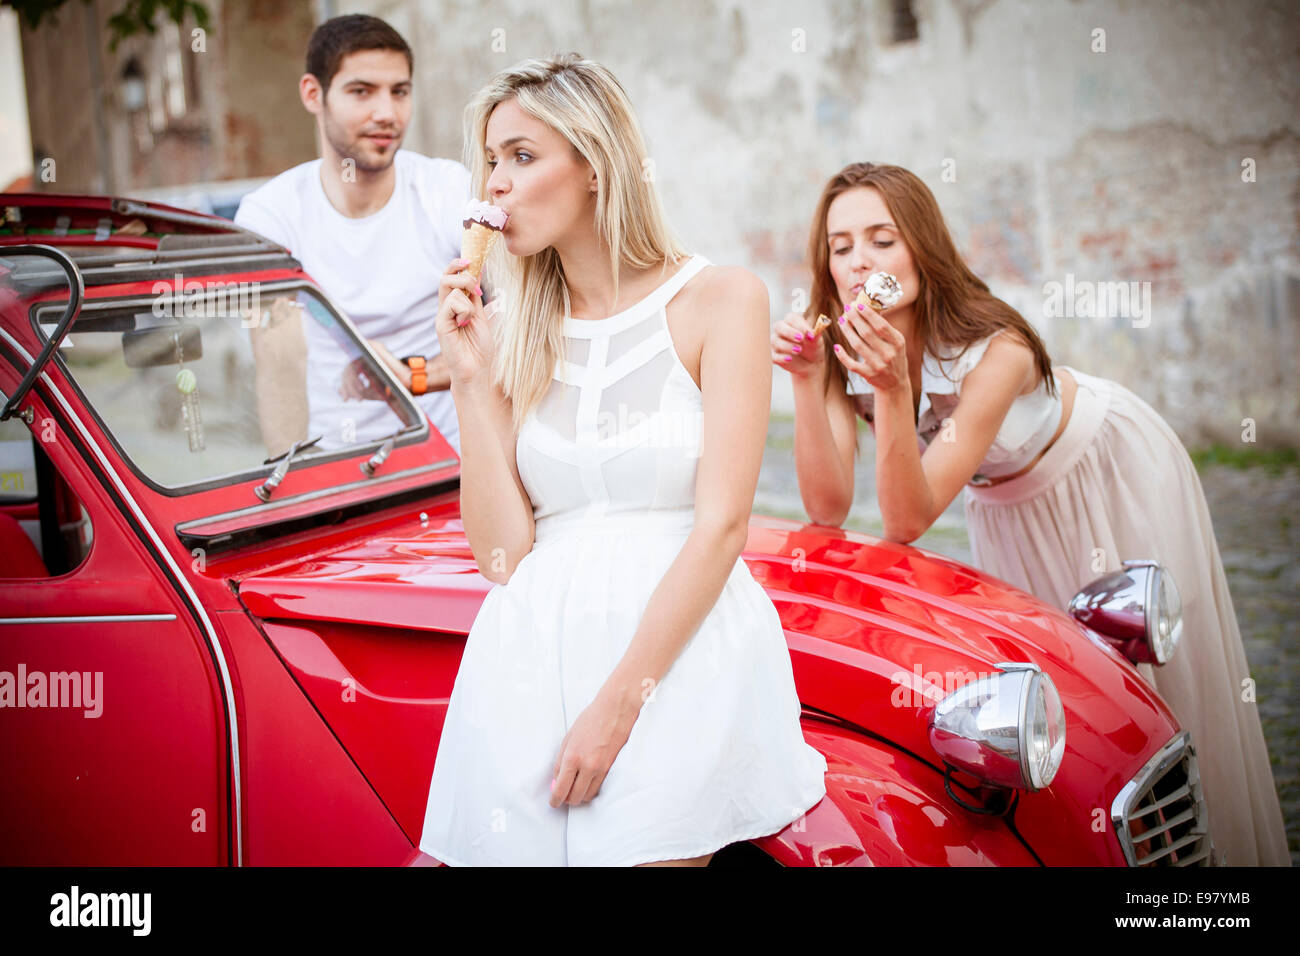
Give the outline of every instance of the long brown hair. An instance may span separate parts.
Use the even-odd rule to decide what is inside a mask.
[[[1057,394],[1048,353],[1036,331],[1018,311],[991,293],[987,285],[971,271],[957,250],[933,194],[920,178],[900,166],[868,163],[852,163],[833,176],[823,190],[811,223],[808,256],[813,278],[810,302],[804,316],[813,321],[820,313],[836,319],[843,310],[829,268],[827,213],[834,199],[849,189],[871,186],[879,191],[914,261],[919,285],[915,308],[917,337],[925,351],[955,359],[974,343],[1003,328],[1011,329],[1034,354],[1037,370],[1050,395]],[[828,355],[824,391],[833,374],[841,391],[847,387],[847,373],[839,361]],[[827,332],[844,350],[850,347],[837,322],[832,322]],[[951,348],[962,349],[953,355]]]

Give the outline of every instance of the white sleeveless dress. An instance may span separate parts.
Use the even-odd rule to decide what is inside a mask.
[[[701,449],[702,395],[672,346],[664,305],[709,262],[695,255],[651,295],[624,311],[599,321],[564,317],[565,355],[542,402],[521,426],[516,452],[520,476],[534,507],[535,543],[506,583],[490,590],[469,634],[448,707],[433,771],[420,849],[447,865],[625,865],[702,856],[729,844],[779,832],[825,796],[826,760],[803,738],[789,652],[775,606],[738,558],[716,603],[641,709],[632,731],[591,802],[550,807],[550,786],[561,740],[625,654],[650,599],[693,527],[695,477]]]

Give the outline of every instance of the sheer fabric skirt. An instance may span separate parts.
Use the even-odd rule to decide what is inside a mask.
[[[965,486],[964,508],[975,565],[1062,609],[1081,586],[1133,558],[1154,558],[1172,571],[1183,603],[1184,631],[1179,649],[1168,665],[1139,667],[1193,737],[1214,841],[1229,865],[1290,865],[1282,814],[1264,740],[1247,663],[1206,501],[1194,466],[1173,430],[1148,404],[1120,384],[1069,369],[1079,386],[1070,419],[1063,434],[1028,474],[992,487]]]

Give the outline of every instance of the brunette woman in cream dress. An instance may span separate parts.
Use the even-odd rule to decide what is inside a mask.
[[[1282,816],[1254,698],[1247,691],[1250,676],[1206,502],[1195,469],[1176,435],[1151,407],[1118,383],[1053,364],[1033,328],[968,269],[955,249],[933,195],[920,179],[900,167],[864,163],[847,166],[825,187],[813,221],[809,251],[813,272],[812,302],[806,315],[791,314],[772,331],[772,359],[792,374],[796,409],[795,454],[801,496],[813,521],[839,526],[852,505],[857,415],[869,422],[875,435],[877,488],[886,539],[907,543],[922,535],[962,489],[973,560],[981,568],[1062,609],[1081,586],[1133,558],[1153,558],[1171,570],[1183,603],[1182,645],[1166,666],[1139,668],[1193,735],[1215,849],[1231,865],[1290,865]],[[880,270],[897,276],[905,294],[882,315],[855,309],[841,316],[867,277]],[[820,312],[837,319],[822,337],[808,335]]]

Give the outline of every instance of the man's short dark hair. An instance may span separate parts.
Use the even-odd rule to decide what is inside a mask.
[[[353,14],[334,17],[320,24],[313,32],[309,40],[306,56],[306,71],[316,77],[321,84],[323,92],[327,92],[345,57],[354,52],[377,49],[401,52],[406,56],[409,68],[413,70],[413,58],[411,49],[401,35],[382,19],[364,14]]]

